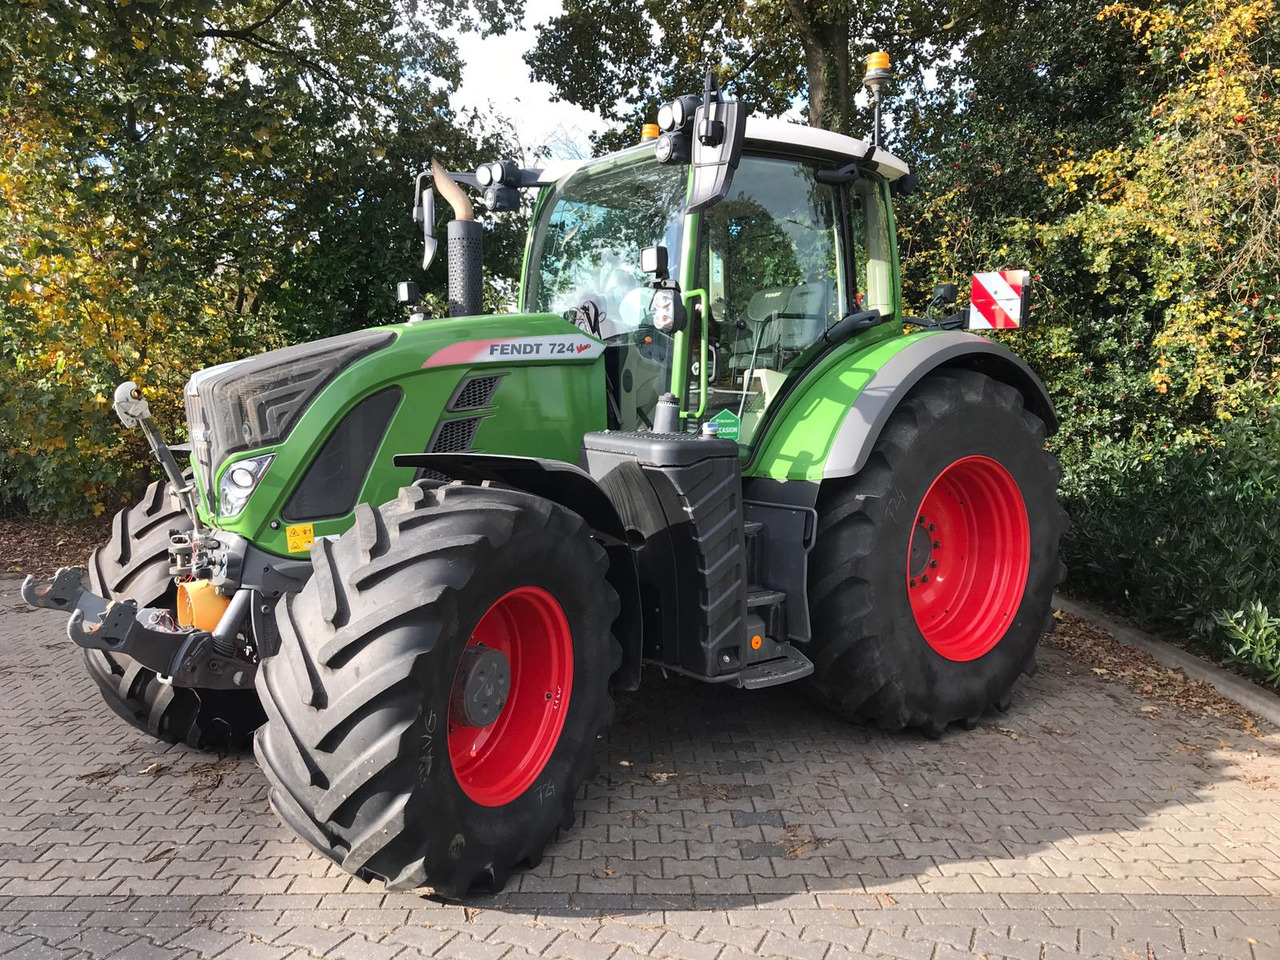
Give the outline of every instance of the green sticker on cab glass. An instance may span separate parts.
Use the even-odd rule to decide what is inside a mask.
[[[740,429],[740,418],[735,412],[726,408],[712,418],[709,422],[717,424],[717,437],[738,441]]]

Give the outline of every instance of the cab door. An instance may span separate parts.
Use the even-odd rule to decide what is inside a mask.
[[[716,421],[722,435],[750,446],[764,415],[808,350],[843,316],[860,309],[850,240],[850,215],[861,221],[861,199],[844,185],[825,182],[817,175],[832,164],[765,156],[746,156],[741,160],[727,198],[702,213],[697,285],[706,292],[710,353],[705,418]]]

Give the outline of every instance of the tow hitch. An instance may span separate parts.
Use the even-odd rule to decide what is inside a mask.
[[[33,576],[27,576],[21,587],[22,598],[33,607],[70,612],[66,633],[78,646],[126,655],[157,673],[161,679],[183,687],[238,689],[252,687],[257,664],[236,657],[234,639],[252,603],[252,590],[242,588],[235,593],[213,632],[178,626],[165,608],[139,608],[130,601],[110,601],[84,588],[80,568],[59,568],[52,580],[39,585]]]

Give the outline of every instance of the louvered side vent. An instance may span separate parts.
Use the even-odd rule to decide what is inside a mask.
[[[503,377],[499,375],[475,377],[464,380],[447,406],[447,410],[451,412],[484,408],[490,405],[494,394]]]
[[[429,447],[429,453],[448,453],[465,451],[471,447],[478,426],[481,421],[481,416],[471,418],[441,421],[438,425],[435,434]]]

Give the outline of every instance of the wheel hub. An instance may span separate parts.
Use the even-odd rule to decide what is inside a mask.
[[[933,548],[942,546],[940,542],[936,542],[936,525],[930,522],[926,516],[920,515],[918,519],[910,541],[908,565],[912,588],[921,582],[927,582],[930,571],[937,568],[938,562],[933,557]]]
[[[498,718],[506,704],[510,689],[511,673],[509,659],[499,650],[479,644],[467,648],[459,665],[450,706],[450,718],[452,722],[471,727],[488,727]]]

